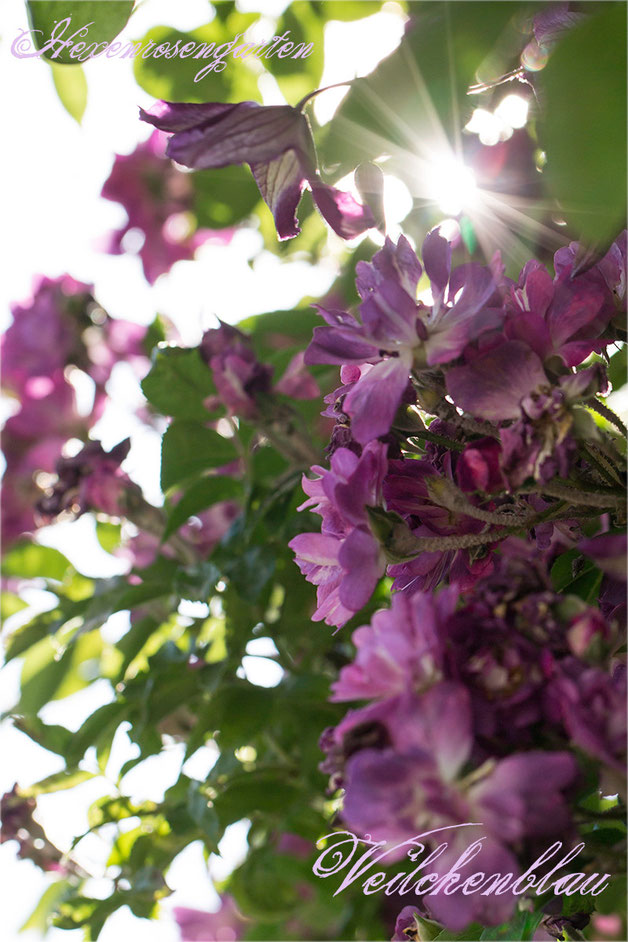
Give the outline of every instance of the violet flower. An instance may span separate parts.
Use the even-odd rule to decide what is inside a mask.
[[[345,397],[343,409],[350,416],[353,436],[360,445],[387,433],[407,387],[413,364],[422,367],[447,363],[457,358],[468,343],[484,330],[497,326],[503,317],[500,307],[491,303],[497,285],[491,270],[475,264],[463,265],[451,272],[451,247],[434,229],[423,243],[423,261],[432,289],[433,303],[429,307],[416,301],[416,290],[423,268],[406,238],[401,235],[396,246],[389,238],[370,263],[358,262],[356,285],[361,298],[360,319],[343,311],[329,311],[317,306],[327,325],[315,328],[312,342],[305,353],[307,363],[374,364]]]
[[[357,649],[356,659],[341,670],[338,680],[332,686],[332,701],[393,697],[408,690],[420,691],[422,687],[431,685],[442,676],[445,631],[440,626],[454,611],[459,595],[456,585],[443,589],[437,596],[418,592],[411,596],[399,593],[393,594],[390,609],[376,612],[369,625],[358,628],[351,637]]]
[[[309,498],[298,509],[311,508],[322,517],[321,533],[301,533],[288,543],[296,555],[295,561],[308,581],[317,586],[317,609],[312,617],[314,621],[323,620],[328,624],[339,627],[366,604],[385,568],[385,560],[379,544],[369,529],[366,507],[380,504],[382,483],[386,470],[386,446],[373,441],[359,456],[347,448],[338,448],[332,456],[330,470],[315,465],[311,470],[319,476],[313,479],[303,478],[303,488]]]
[[[260,398],[275,392],[295,399],[311,399],[321,394],[318,385],[305,366],[303,353],[299,352],[293,356],[280,380],[273,386],[271,382],[274,368],[259,361],[253,349],[250,338],[233,326],[221,322],[220,327],[207,330],[204,334],[199,348],[201,357],[211,369],[218,396],[207,399],[206,404],[210,409],[221,402],[230,414],[253,420],[260,415]]]
[[[609,341],[603,333],[625,298],[626,264],[626,236],[624,232],[601,261],[585,271],[578,271],[577,259],[580,246],[576,243],[558,251],[554,258],[556,273],[554,280],[541,263],[533,260],[527,263],[520,275],[518,283],[511,288],[510,312],[505,324],[505,333],[508,338],[524,341],[544,361],[557,356],[569,367],[578,366],[591,352],[603,350]]]
[[[625,775],[626,739],[626,672],[620,669],[614,675],[590,666],[575,658],[566,658],[558,666],[547,692],[547,708],[551,718],[563,724],[574,744],[621,775]]]
[[[89,510],[101,511],[111,516],[123,516],[128,498],[131,493],[140,494],[139,489],[119,467],[127,455],[130,447],[130,440],[126,439],[106,453],[98,441],[87,442],[76,456],[59,458],[56,467],[58,479],[48,494],[40,499],[36,508],[45,520],[51,521],[63,512],[69,511],[78,516]]]
[[[221,899],[220,908],[214,912],[209,912],[187,907],[174,907],[173,914],[180,933],[181,942],[235,942],[242,938],[246,922],[237,909],[232,896],[224,895]]]
[[[430,829],[467,822],[480,822],[486,843],[480,859],[491,862],[478,868],[489,873],[495,870],[518,872],[518,865],[507,845],[549,834],[563,834],[570,829],[570,816],[563,792],[576,780],[577,766],[570,753],[537,751],[521,753],[488,765],[469,780],[460,777],[473,748],[471,705],[467,691],[460,685],[441,681],[419,697],[405,696],[377,705],[382,733],[347,756],[344,778],[343,824],[356,834],[369,834],[371,839],[395,845]],[[462,899],[425,896],[423,900],[435,918],[450,928],[461,929],[475,918],[493,925],[506,920],[516,900],[490,902],[491,897]],[[454,840],[453,859],[439,859],[435,872],[443,874],[458,855]],[[345,750],[350,732],[345,726]],[[354,742],[358,727],[353,725]],[[370,709],[371,720],[377,715]]]
[[[129,219],[123,227],[112,234],[107,250],[112,254],[124,253],[128,233],[132,231],[142,235],[143,241],[138,252],[146,278],[151,284],[177,261],[192,259],[197,248],[209,240],[224,244],[229,242],[234,231],[230,229],[215,232],[205,229],[190,231],[190,215],[194,202],[194,187],[186,175],[165,161],[166,137],[157,130],[146,141],[141,143],[129,155],[117,155],[110,174],[102,189],[102,197],[122,204]]]
[[[63,368],[77,356],[80,347],[79,330],[79,321],[92,297],[92,287],[76,281],[67,274],[57,279],[39,277],[34,280],[32,297],[25,302],[11,306],[13,321],[0,340],[2,363],[2,385],[20,394],[26,382],[35,377],[48,376]]]
[[[211,369],[218,394],[218,400],[222,402],[230,414],[250,419],[258,415],[257,395],[270,393],[273,368],[260,362],[254,352],[248,338],[236,328],[221,322],[220,327],[208,330],[204,333],[200,347],[201,356]]]
[[[451,452],[447,452],[444,458],[442,475],[438,473],[429,461],[414,459],[390,460],[383,490],[386,508],[402,516],[415,537],[456,536],[480,532],[484,525],[481,521],[438,505],[430,495],[430,488],[437,487],[444,478],[453,480]],[[393,589],[407,593],[432,590],[447,576],[465,592],[480,578],[492,570],[493,564],[491,543],[481,551],[471,555],[468,549],[425,550],[409,561],[390,565],[387,572],[394,580]]]
[[[252,100],[234,104],[216,103],[198,104],[159,101],[147,112],[140,108],[140,118],[163,131],[172,133],[166,152],[169,157],[179,163],[196,170],[224,167],[235,164],[248,163],[263,198],[273,214],[279,240],[294,238],[299,232],[296,211],[306,184],[310,187],[313,199],[320,213],[339,236],[346,239],[353,238],[376,223],[369,208],[357,203],[352,196],[323,183],[318,176],[314,145],[308,121],[300,109],[289,106],[262,106]]]

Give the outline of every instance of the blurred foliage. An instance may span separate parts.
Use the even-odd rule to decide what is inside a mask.
[[[75,32],[89,24],[89,30],[85,37],[86,44],[106,42],[110,42],[118,35],[128,22],[134,7],[134,0],[68,0],[29,0],[26,4],[32,29],[38,31],[33,35],[37,48],[43,48],[51,37],[56,24],[70,17],[71,21],[66,29],[57,33],[61,40],[67,40]],[[61,64],[75,63],[75,59],[70,57],[68,48],[55,55],[56,48],[44,53],[45,57]]]
[[[80,124],[86,108],[88,92],[86,79],[82,66],[76,63],[71,66],[61,66],[52,60],[51,65],[53,81],[60,100],[69,114]]]
[[[549,185],[574,235],[588,243],[605,245],[611,242],[623,225],[626,203],[626,8],[624,3],[599,3],[590,18],[562,38],[541,76],[541,90],[544,96],[541,140],[547,153],[547,176]]]

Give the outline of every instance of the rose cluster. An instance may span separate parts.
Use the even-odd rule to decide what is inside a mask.
[[[625,614],[624,460],[616,433],[623,425],[599,397],[609,392],[603,354],[621,336],[620,313],[625,303],[626,241],[625,232],[599,261],[583,269],[577,244],[556,253],[554,277],[537,261],[528,262],[516,283],[505,277],[498,256],[486,267],[470,263],[453,268],[449,243],[434,229],[424,240],[421,263],[407,239],[388,240],[369,263],[357,263],[357,287],[361,302],[356,313],[318,308],[326,324],[316,328],[304,361],[340,365],[341,386],[327,397],[324,414],[334,419],[328,468],[316,464],[303,479],[304,505],[322,518],[320,532],[298,534],[291,542],[300,570],[317,588],[315,619],[340,628],[366,605],[382,576],[392,579],[391,605],[352,633],[356,654],[332,686],[332,701],[366,701],[321,738],[332,793],[341,788],[340,822],[355,834],[393,845],[435,828],[481,821],[486,837],[480,870],[517,873],[543,837],[569,841],[576,833],[576,802],[592,769],[599,794],[624,794],[626,674],[622,654]],[[511,895],[429,895],[418,911],[457,931],[473,921],[494,926],[511,917],[515,901]],[[602,571],[587,602],[567,587],[594,564]],[[438,872],[452,865],[465,847],[461,836],[438,861]],[[559,571],[568,563],[572,570],[557,590]]]
[[[228,244],[233,234],[232,228],[219,231],[197,229],[194,213],[194,188],[185,174],[164,160],[166,139],[157,129],[128,155],[116,155],[111,172],[102,189],[101,197],[121,204],[127,212],[127,223],[111,234],[107,247],[109,253],[117,255],[127,252],[136,252],[141,260],[144,274],[151,285],[177,261],[192,259],[197,248],[209,241],[219,244]]]
[[[3,429],[3,450],[6,466],[3,482],[2,517],[2,536],[5,547],[44,521],[36,508],[37,501],[55,473],[70,460],[62,452],[70,438],[83,443],[103,412],[106,399],[105,387],[115,363],[125,360],[139,372],[147,370],[148,361],[143,345],[146,327],[109,317],[92,296],[92,287],[66,276],[57,279],[41,278],[36,280],[31,300],[12,306],[13,321],[1,339],[2,390],[12,401],[14,410]],[[88,407],[79,409],[74,380],[80,373],[91,380],[92,400]],[[90,442],[92,464],[100,445]]]

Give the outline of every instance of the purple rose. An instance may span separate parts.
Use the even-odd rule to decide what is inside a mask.
[[[146,278],[152,285],[158,276],[168,271],[176,261],[194,258],[195,249],[210,239],[224,244],[230,241],[233,230],[214,232],[207,230],[190,231],[190,217],[194,202],[194,188],[186,175],[164,160],[166,149],[166,136],[156,130],[147,141],[141,143],[129,155],[116,155],[111,172],[102,189],[102,197],[122,204],[129,219],[121,229],[112,234],[108,247],[110,253],[119,254],[127,250],[129,233],[142,235],[142,242],[138,252]]]
[[[396,245],[389,239],[370,262],[358,262],[356,285],[361,298],[360,319],[344,312],[318,308],[327,325],[315,328],[313,339],[306,353],[306,363],[373,364],[344,396],[343,411],[350,417],[353,437],[362,445],[387,433],[408,386],[412,364],[424,367],[450,362],[458,357],[466,345],[483,331],[498,325],[502,318],[501,307],[492,305],[496,287],[492,270],[474,264],[462,266],[451,272],[451,247],[436,229],[423,241],[424,268],[431,282],[433,301],[431,306],[416,302],[416,290],[423,268],[406,238],[401,236]]]
[[[339,627],[366,604],[385,568],[385,561],[379,544],[370,531],[366,507],[381,505],[381,490],[386,468],[386,445],[372,441],[359,455],[346,448],[338,448],[332,456],[330,470],[315,465],[311,470],[319,476],[313,479],[303,478],[303,489],[309,496],[299,509],[311,508],[322,517],[321,532],[300,534],[292,539],[289,545],[296,555],[296,562],[308,581],[317,586],[317,609],[312,618]]]
[[[232,896],[224,895],[221,899],[220,908],[214,912],[208,912],[186,907],[174,907],[173,914],[180,932],[181,942],[236,942],[242,937],[247,921],[239,914]]]

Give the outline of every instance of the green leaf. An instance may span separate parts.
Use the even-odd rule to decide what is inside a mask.
[[[283,916],[288,917],[299,904],[300,898],[299,888],[297,884],[300,875],[298,864],[294,859],[279,855],[269,848],[259,848],[250,852],[246,860],[231,876],[229,887],[241,909],[256,920]]]
[[[213,593],[215,586],[221,575],[220,570],[210,561],[205,560],[196,565],[179,568],[173,584],[174,591],[183,599],[194,601],[207,601]]]
[[[188,788],[186,809],[191,819],[203,832],[205,843],[212,852],[218,853],[218,842],[222,835],[222,830],[218,816],[206,797],[200,789],[197,782],[191,781]]]
[[[63,554],[53,548],[30,542],[24,542],[14,546],[3,559],[2,569],[4,576],[13,576],[26,579],[41,577],[55,580],[61,582],[71,567],[70,563]]]
[[[32,930],[43,935],[50,926],[52,914],[56,911],[60,902],[70,897],[75,891],[74,887],[66,880],[58,880],[49,885],[42,895],[33,912],[19,930],[21,932]]]
[[[324,16],[327,21],[333,20],[348,21],[364,18],[378,12],[381,8],[381,4],[375,0],[312,0],[311,5],[319,15]]]
[[[252,603],[256,602],[272,577],[276,567],[276,554],[272,547],[267,545],[255,545],[231,559],[221,558],[223,571],[237,591],[245,601]]]
[[[60,66],[57,62],[51,61],[52,78],[59,98],[67,112],[80,124],[86,108],[88,91],[86,78],[81,64]]]
[[[210,476],[203,479],[190,487],[183,496],[174,506],[169,515],[163,538],[165,540],[183,525],[190,517],[219,502],[240,497],[242,496],[242,483],[236,479],[224,476]]]
[[[93,632],[80,637],[59,656],[59,647],[52,638],[46,638],[30,648],[24,659],[21,678],[21,693],[19,702],[15,708],[15,713],[36,714],[48,701],[62,698],[87,686],[94,678],[85,671],[85,661],[94,662],[94,666],[98,665],[103,646],[103,642],[99,635]]]
[[[287,8],[279,20],[274,32],[276,36],[282,36],[288,31],[289,35],[286,41],[294,44],[288,55],[280,57],[276,55],[263,60],[263,64],[275,76],[288,103],[295,104],[304,96],[319,86],[324,64],[324,44],[323,23],[313,10],[309,0],[295,0]],[[307,57],[291,58],[300,44],[312,47]]]
[[[287,348],[287,340],[292,340],[296,349],[292,350],[293,355],[300,348],[305,348],[309,343],[311,339],[313,328],[321,324],[321,319],[311,308],[301,307],[289,310],[279,310],[249,317],[239,323],[237,328],[249,334],[255,350],[261,358],[265,359],[279,350]]]
[[[202,360],[197,348],[158,347],[153,353],[153,363],[150,371],[142,382],[142,391],[152,406],[165,416],[190,420],[207,421],[211,414],[203,404],[204,400],[216,393],[210,369]]]
[[[106,737],[112,738],[119,725],[125,717],[128,707],[123,701],[115,701],[101,706],[88,717],[73,737],[67,757],[68,764],[72,765],[78,763],[88,748],[93,745],[97,745]]]
[[[625,874],[620,874],[611,878],[606,889],[596,896],[596,910],[604,914],[622,912],[626,904],[626,899],[627,887]]]
[[[289,807],[299,799],[301,792],[297,785],[287,783],[281,772],[260,771],[244,773],[233,778],[215,800],[214,805],[223,827],[249,816],[255,811],[273,813],[283,815]]]
[[[71,788],[95,777],[95,773],[85,770],[75,770],[65,769],[60,772],[55,773],[36,783],[26,788],[20,790],[26,797],[35,797],[43,794],[47,794]]]
[[[233,442],[210,429],[206,429],[203,425],[189,421],[176,420],[167,428],[162,441],[161,486],[165,491],[211,468],[222,466],[236,459],[238,455]]]
[[[606,243],[616,236],[624,224],[626,201],[626,55],[626,22],[624,4],[599,4],[598,10],[561,39],[540,76],[544,105],[541,144],[547,155],[546,179],[573,233],[588,243]]]
[[[8,618],[27,607],[27,603],[23,601],[20,597],[13,593],[6,591],[2,591],[0,594],[0,618],[3,622]]]
[[[225,749],[235,748],[247,744],[269,724],[274,709],[275,691],[261,687],[236,679],[232,683],[223,685],[216,691],[209,705],[199,718],[205,720],[208,729],[219,731],[221,747]]]
[[[416,4],[412,11],[412,27],[402,40],[398,49],[380,63],[371,75],[356,80],[331,122],[319,150],[325,164],[335,167],[334,178],[340,177],[363,161],[386,155],[394,155],[388,166],[416,192],[418,144],[433,151],[448,141],[452,145],[471,112],[474,102],[467,94],[468,87],[476,81],[479,67],[508,32],[510,22],[521,9],[521,4],[513,2],[440,2]],[[499,61],[492,66],[489,78],[495,78],[507,71],[511,63]]]
[[[34,716],[24,717],[17,716],[12,718],[13,726],[42,747],[61,756],[65,757],[73,739],[74,734],[68,728],[58,725],[49,725],[42,722],[39,718]]]
[[[198,226],[219,229],[233,226],[250,216],[261,200],[260,193],[248,166],[231,166],[214,170],[197,171],[189,177],[194,186],[194,212],[197,218]]]
[[[622,344],[621,349],[611,357],[607,370],[608,378],[613,387],[613,391],[617,391],[626,384],[628,365],[627,354],[628,356],[628,344]]]
[[[563,592],[566,588],[572,584],[577,577],[594,568],[592,562],[584,559],[581,553],[576,549],[571,549],[557,557],[551,569],[551,578],[554,590],[557,592]]]
[[[140,40],[144,45],[151,41],[155,43],[155,48],[168,43],[168,49],[160,56],[135,57],[133,64],[134,76],[140,87],[155,97],[173,101],[199,102],[216,101],[233,101],[258,97],[257,84],[253,73],[244,59],[230,57],[230,50],[245,41],[244,36],[236,43],[222,50],[227,66],[219,71],[214,68],[206,72],[197,80],[198,75],[214,63],[214,52],[224,44],[231,42],[256,19],[255,15],[233,12],[223,24],[218,17],[209,24],[189,32],[182,32],[167,26],[155,26]],[[186,45],[190,46],[184,57],[169,54],[178,41],[180,50]],[[203,55],[203,47],[208,48],[208,56]]]
[[[503,940],[503,942],[512,942],[512,940],[520,940],[520,942],[527,942],[532,939],[544,915],[542,911],[531,912],[523,911],[517,913],[509,922],[500,926],[485,929],[479,937],[480,940]]]
[[[434,942],[475,942],[481,938],[483,929],[477,924],[473,923],[460,932],[454,932],[446,929],[441,932],[434,938]]]
[[[102,521],[96,522],[96,535],[99,542],[102,547],[106,552],[111,553],[119,545],[121,537],[121,525]]]
[[[90,24],[87,33],[74,38],[73,43],[85,42],[87,46],[80,51],[81,56],[93,43],[111,42],[127,23],[133,10],[133,0],[67,0],[28,0],[27,5],[28,14],[33,30],[42,31],[34,35],[35,46],[40,49],[44,47],[51,36],[56,22],[71,17],[70,24],[61,32],[58,27],[56,35],[63,41],[72,37],[77,31]],[[56,48],[44,53],[44,57],[58,63],[74,64],[77,60],[70,57],[71,47],[67,47],[55,56]]]

